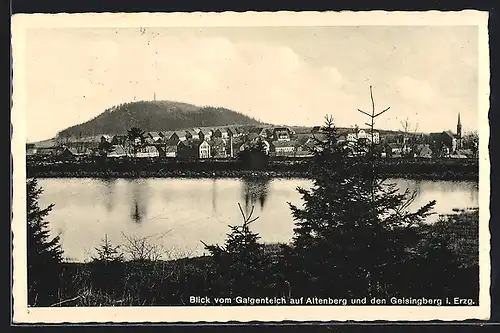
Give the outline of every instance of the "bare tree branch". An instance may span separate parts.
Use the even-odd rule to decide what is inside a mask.
[[[374,115],[374,117],[377,117],[384,113],[390,109],[390,107],[389,107],[384,110]]]

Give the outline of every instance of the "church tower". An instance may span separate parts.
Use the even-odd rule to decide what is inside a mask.
[[[462,148],[462,126],[460,117],[460,113],[458,113],[457,129],[456,136],[457,148]]]

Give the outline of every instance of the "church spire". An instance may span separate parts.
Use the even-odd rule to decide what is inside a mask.
[[[461,138],[462,130],[462,126],[460,117],[460,113],[458,113],[457,130],[457,137],[460,138]]]

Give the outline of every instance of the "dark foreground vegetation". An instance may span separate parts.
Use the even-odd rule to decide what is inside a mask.
[[[58,238],[49,238],[47,217],[51,207],[43,210],[38,206],[39,189],[35,180],[28,180],[28,303],[32,306],[108,306],[131,305],[203,305],[202,301],[193,304],[191,296],[208,297],[212,306],[216,297],[229,299],[224,305],[245,305],[237,302],[238,297],[269,298],[277,297],[292,305],[292,300],[302,298],[344,298],[349,301],[362,298],[386,300],[389,306],[393,297],[402,301],[413,299],[439,300],[445,305],[465,305],[454,303],[454,298],[463,298],[477,306],[479,290],[479,217],[477,209],[462,211],[441,218],[438,222],[431,225],[425,223],[435,204],[434,200],[413,212],[407,211],[416,194],[408,192],[401,194],[395,186],[383,184],[376,162],[368,156],[357,163],[345,157],[336,145],[334,128],[330,118],[324,130],[328,137],[321,152],[317,153],[310,162],[309,174],[314,184],[311,190],[296,188],[304,200],[301,207],[290,205],[291,217],[295,222],[294,235],[289,244],[262,244],[257,233],[252,231],[252,223],[258,218],[241,210],[242,219],[229,228],[225,243],[220,245],[204,244],[207,256],[190,258],[188,254],[172,257],[169,249],[154,243],[150,239],[124,235],[124,244],[111,244],[106,237],[87,263],[65,263]],[[445,303],[448,297],[452,304]]]
[[[313,158],[271,158],[263,163],[255,163],[241,159],[205,160],[182,161],[171,158],[85,158],[66,160],[62,159],[33,157],[27,160],[27,171],[28,177],[41,178],[67,178],[71,177],[100,178],[111,177],[120,178],[157,177],[220,178],[243,177],[249,175],[256,175],[266,177],[295,178],[310,178]],[[383,177],[419,179],[468,180],[477,180],[479,172],[478,159],[423,159],[411,158],[394,159],[380,158],[373,161],[378,174]],[[355,158],[347,158],[346,164],[358,165],[359,167],[372,168],[372,162]]]

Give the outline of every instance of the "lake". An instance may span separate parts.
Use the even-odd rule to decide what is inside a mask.
[[[293,232],[293,222],[287,202],[301,206],[301,199],[295,188],[299,186],[309,188],[312,183],[306,179],[243,180],[239,179],[181,179],[177,178],[115,179],[64,178],[60,179],[39,179],[44,191],[40,199],[41,208],[51,204],[56,204],[48,217],[52,233],[60,235],[65,257],[73,261],[85,261],[95,254],[95,249],[105,236],[115,245],[124,243],[124,236],[149,237],[151,241],[163,245],[168,249],[171,257],[180,257],[205,253],[202,243],[222,245],[230,225],[239,224],[242,220],[238,204],[248,213],[254,205],[254,216],[260,218],[252,224],[253,230],[260,233],[262,242],[290,242]],[[479,186],[477,182],[463,181],[440,181],[393,179],[400,189],[416,190],[418,194],[411,208],[415,209],[433,200],[437,201],[435,208],[436,215],[428,219],[435,222],[439,214],[451,213],[454,208],[478,207]]]

